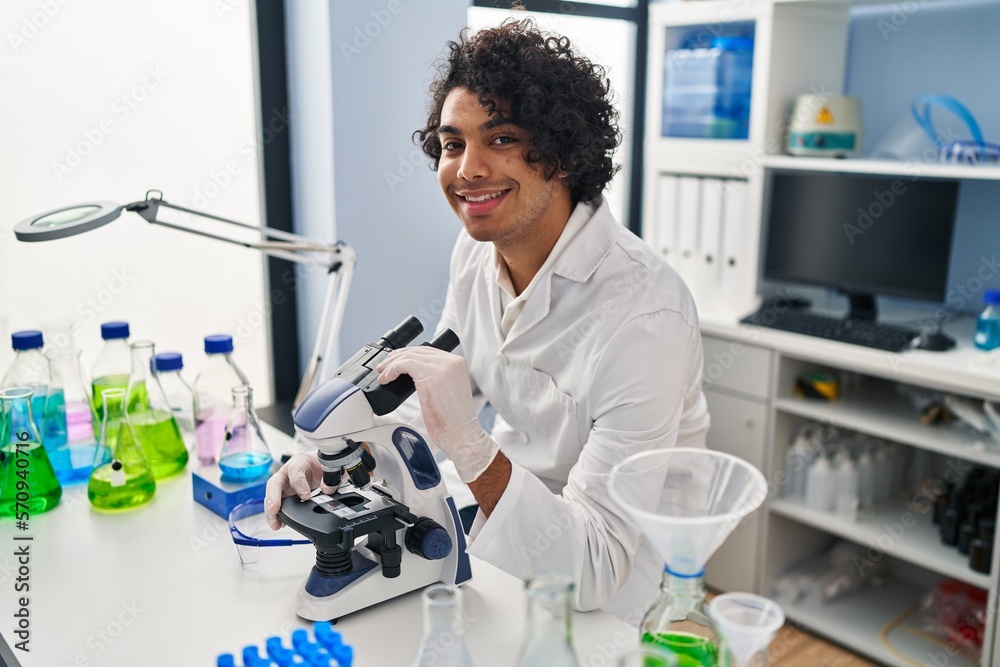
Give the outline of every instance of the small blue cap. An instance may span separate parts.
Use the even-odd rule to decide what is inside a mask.
[[[42,332],[35,330],[28,330],[13,333],[11,337],[13,350],[18,351],[42,348],[44,344]]]
[[[222,353],[230,353],[234,350],[232,336],[228,335],[211,335],[204,338],[204,351],[209,354]]]
[[[217,657],[217,667],[236,667],[235,664],[234,655],[226,653],[228,654],[222,654]]]
[[[996,289],[985,290],[984,296],[984,300],[986,304],[991,305],[1000,305],[1000,290]]]
[[[182,354],[175,352],[163,352],[155,355],[154,359],[155,365],[155,370],[158,372],[179,370],[183,369],[183,363]]]
[[[129,325],[127,322],[119,321],[102,323],[101,328],[101,335],[104,340],[120,339],[124,339],[128,338],[130,334]]]

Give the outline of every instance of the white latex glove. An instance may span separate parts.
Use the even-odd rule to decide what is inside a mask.
[[[461,356],[426,346],[395,349],[375,369],[380,372],[379,382],[385,385],[405,373],[413,379],[427,430],[431,439],[453,462],[463,482],[470,483],[479,477],[491,464],[499,449],[495,441],[481,428],[475,410],[466,360]]]
[[[322,483],[323,471],[316,451],[296,454],[279,469],[267,482],[264,504],[265,517],[269,526],[274,530],[278,530],[283,525],[277,516],[283,498],[292,495],[298,495],[301,500],[307,500],[312,494],[312,489],[319,485],[323,493],[330,494],[337,492],[334,488]]]

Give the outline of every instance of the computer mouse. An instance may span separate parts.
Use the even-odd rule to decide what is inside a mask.
[[[956,344],[953,338],[946,335],[939,331],[927,333],[922,334],[916,339],[915,349],[939,352],[952,349]]]

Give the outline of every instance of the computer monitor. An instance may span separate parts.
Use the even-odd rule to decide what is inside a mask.
[[[875,294],[941,303],[945,299],[959,186],[957,181],[826,172],[776,171],[770,175],[762,274],[766,279],[822,286],[836,289],[851,297],[851,317],[875,319]]]

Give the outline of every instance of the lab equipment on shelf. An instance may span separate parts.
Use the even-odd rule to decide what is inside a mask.
[[[858,97],[834,96],[823,94],[804,94],[797,97],[789,124],[786,149],[790,155],[807,156],[845,157],[860,154],[862,135],[860,101]]]
[[[978,317],[974,337],[974,345],[981,350],[992,350],[1000,347],[1000,290],[985,290],[984,296],[985,308]]]
[[[464,639],[464,626],[465,620],[462,609],[462,592],[460,588],[443,584],[436,584],[428,587],[422,592],[424,630],[414,667],[472,667],[472,661]]]
[[[13,333],[11,338],[15,359],[5,373],[0,387],[27,386],[32,388],[32,410],[35,426],[44,443],[56,446],[65,443],[65,414],[62,415],[62,422],[58,421],[58,412],[55,407],[62,400],[62,396],[51,396],[51,408],[53,412],[48,427],[46,423],[47,415],[46,411],[49,404],[50,378],[49,363],[42,351],[44,341],[42,331],[28,330]]]
[[[272,636],[267,639],[263,649],[253,646],[245,646],[239,655],[242,659],[241,664],[233,654],[227,653],[219,655],[216,662],[217,667],[292,667],[297,665],[310,666],[321,665],[325,667],[352,667],[354,658],[353,647],[344,643],[340,633],[332,629],[330,622],[316,622],[313,627],[313,638],[310,639],[308,631],[303,628],[295,629],[291,635],[290,646],[286,646],[280,636]]]
[[[204,338],[205,364],[192,386],[194,396],[196,456],[200,465],[210,465],[218,462],[223,445],[231,398],[232,387],[250,384],[231,356],[234,349],[232,337],[228,335],[211,335]]]
[[[13,517],[19,521],[27,521],[33,516],[54,508],[59,502],[63,492],[44,448],[33,415],[33,388],[28,386],[13,386],[0,389],[0,517]]]
[[[128,322],[120,321],[101,323],[101,334],[104,344],[99,352],[92,368],[92,404],[97,420],[94,424],[95,437],[100,435],[100,429],[104,416],[103,390],[113,388],[127,390],[131,365],[131,354],[128,342],[130,331]],[[137,394],[136,400],[142,400]]]
[[[45,442],[46,450],[61,484],[85,482],[89,479],[94,459],[97,439],[94,434],[95,417],[90,396],[89,384],[84,380],[80,360],[82,352],[77,348],[72,347],[47,353],[50,369],[50,387],[47,409],[46,425],[50,432],[57,431],[65,424],[65,428],[59,437],[51,438]]]
[[[264,438],[256,415],[253,408],[251,388],[247,385],[232,387],[232,407],[225,431],[224,442],[219,461],[223,481],[234,482],[254,482],[270,476],[273,459],[269,448]]]
[[[154,358],[154,365],[173,415],[189,451],[193,454],[195,438],[194,427],[193,389],[181,374],[183,368],[183,358],[181,354],[176,352],[157,353]]]
[[[767,483],[762,473],[742,459],[715,451],[691,448],[646,451],[629,457],[612,468],[608,487],[615,503],[628,513],[664,558],[665,563],[660,595],[643,618],[639,630],[642,643],[654,644],[678,656],[681,665],[713,667],[719,664],[719,639],[716,626],[708,615],[705,603],[704,567],[707,561],[745,516],[761,505],[767,495]]]
[[[784,607],[802,601],[812,605],[825,604],[868,587],[882,587],[889,569],[887,559],[870,559],[867,554],[870,547],[839,540],[830,550],[808,558],[790,567],[774,580],[772,593],[776,601]],[[862,561],[867,567],[860,568],[856,565]]]
[[[683,137],[729,139],[744,139],[748,137],[753,55],[753,37],[717,36],[712,39],[708,48],[688,48],[667,50],[664,66],[662,133],[663,137]]]
[[[188,452],[152,364],[156,346],[150,341],[139,341],[130,345],[132,360],[126,403],[126,411],[130,423],[156,479],[161,480],[183,472],[188,460]]]
[[[571,642],[571,605],[574,587],[573,578],[564,573],[548,571],[536,573],[524,583],[527,596],[526,631],[517,660],[516,667],[576,667],[580,664]]]
[[[145,504],[154,496],[156,485],[152,469],[141,447],[135,431],[124,408],[126,391],[117,387],[102,391],[103,415],[99,439],[88,487],[88,498],[94,507],[103,510],[120,510],[133,508]]]

